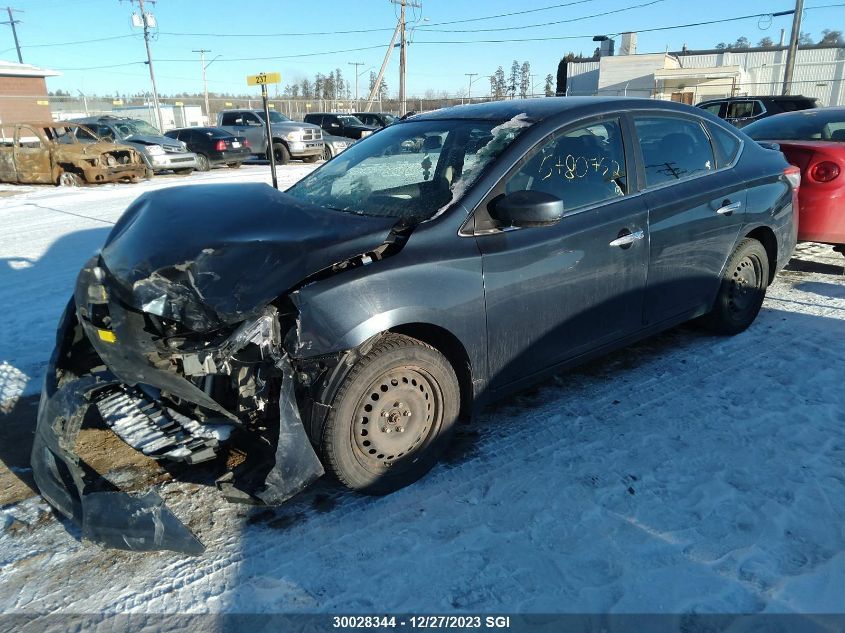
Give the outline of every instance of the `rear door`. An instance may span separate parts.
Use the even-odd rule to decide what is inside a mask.
[[[642,158],[645,200],[648,206],[650,239],[649,274],[643,315],[645,324],[654,324],[692,312],[702,313],[711,307],[718,289],[721,271],[736,242],[745,217],[746,193],[744,182],[732,168],[736,155],[723,159],[721,166],[717,161],[709,131],[700,118],[677,113],[635,114],[634,125]]]
[[[569,125],[538,144],[502,180],[476,211],[474,230],[482,258],[487,315],[489,368],[493,388],[502,387],[617,339],[640,329],[648,260],[647,210],[642,196],[631,195],[629,183],[634,181],[635,167],[630,141],[623,134],[622,117],[609,116]],[[497,230],[490,220],[485,207],[494,197],[523,190],[544,191],[564,200],[565,216],[554,226]]]

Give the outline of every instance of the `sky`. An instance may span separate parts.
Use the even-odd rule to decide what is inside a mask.
[[[420,0],[421,8],[408,8],[408,17],[415,25],[408,50],[407,90],[410,96],[422,96],[428,91],[466,94],[470,73],[477,73],[472,88],[473,96],[489,92],[488,76],[501,65],[507,73],[513,60],[530,62],[536,91],[541,91],[544,76],[555,73],[558,60],[569,51],[590,55],[596,46],[591,36],[638,30],[638,53],[709,47],[744,36],[754,43],[767,36],[778,42],[782,28],[789,35],[793,17],[751,18],[718,24],[645,32],[651,29],[795,8],[792,0],[759,0],[741,3],[730,0],[568,0],[559,3],[552,0]],[[159,0],[148,8],[159,23],[151,45],[159,93],[202,92],[200,60],[194,49],[211,49],[206,55],[208,86],[211,92],[247,93],[245,75],[261,72],[280,72],[284,84],[340,68],[345,78],[353,79],[355,68],[360,73],[359,90],[365,96],[370,71],[379,69],[396,23],[399,8],[388,0],[322,0],[318,2],[281,0]],[[22,13],[15,13],[24,62],[60,71],[63,75],[48,79],[48,89],[93,94],[135,93],[150,89],[141,30],[131,27],[130,17],[138,5],[127,0],[7,0]],[[834,0],[806,0],[802,28],[818,39],[823,29],[845,30],[845,2]],[[17,61],[10,27],[0,24],[0,60]],[[391,96],[398,90],[399,49],[394,50],[385,77]],[[529,39],[533,38],[566,38],[515,42],[477,42],[481,40]],[[490,16],[516,12],[520,14],[478,20]]]

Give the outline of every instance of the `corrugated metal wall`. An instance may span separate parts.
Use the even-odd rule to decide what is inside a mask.
[[[709,68],[732,65],[738,65],[743,69],[744,77],[742,84],[737,86],[738,94],[759,95],[781,94],[786,53],[784,49],[776,48],[771,50],[754,49],[747,52],[733,51],[678,54],[677,58],[682,68]],[[798,50],[791,93],[800,94],[817,98],[820,105],[845,105],[845,48],[807,48]],[[618,87],[629,81],[641,82],[644,70],[641,64],[632,63],[622,57],[612,57],[603,59],[605,66],[603,76],[599,77],[599,61],[571,62],[568,66],[570,94],[597,94],[601,88]],[[632,57],[655,60],[660,59],[652,55],[637,55]],[[654,60],[651,72],[663,67]],[[726,81],[725,95],[730,95],[731,85]]]

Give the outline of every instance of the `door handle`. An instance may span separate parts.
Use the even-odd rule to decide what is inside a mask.
[[[644,239],[644,230],[636,230],[636,231],[628,233],[617,238],[610,242],[609,245],[615,247],[625,247],[631,245],[636,241]]]
[[[729,215],[735,211],[739,210],[741,207],[741,202],[730,203],[726,199],[727,204],[725,204],[716,210],[716,213],[720,215]]]

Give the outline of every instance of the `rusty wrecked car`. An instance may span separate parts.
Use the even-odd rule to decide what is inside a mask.
[[[100,252],[83,267],[59,327],[42,394],[32,455],[33,474],[44,498],[82,526],[82,536],[116,547],[202,552],[203,546],[154,491],[139,495],[100,485],[75,448],[80,429],[92,423],[107,427],[140,452],[163,461],[202,462],[240,441],[249,446],[244,461],[223,472],[216,484],[229,499],[279,505],[328,472],[351,489],[383,495],[418,480],[438,461],[458,417],[551,373],[696,317],[724,335],[740,333],[754,321],[774,273],[788,261],[796,240],[794,171],[779,152],[765,149],[710,114],[676,103],[626,98],[569,98],[506,101],[444,109],[396,123],[361,141],[282,192],[258,183],[176,187],[142,194],[116,223]],[[414,151],[403,150],[414,139],[424,139]]]
[[[2,126],[2,136],[0,140],[0,182],[27,184],[51,184],[67,186],[125,181],[134,182],[146,176],[146,167],[137,151],[130,147],[102,141],[88,128],[74,123],[45,122],[41,123],[23,123]]]

